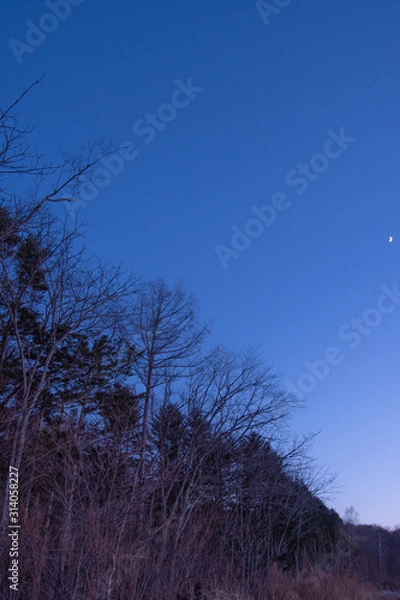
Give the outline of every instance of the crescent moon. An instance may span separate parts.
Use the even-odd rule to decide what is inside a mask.
[[[393,240],[393,237],[391,236],[389,236],[389,240],[388,240],[390,244]]]

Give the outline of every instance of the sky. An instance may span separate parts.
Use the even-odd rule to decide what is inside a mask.
[[[180,278],[200,301],[202,318],[212,320],[213,339],[233,348],[257,346],[265,359],[281,376],[282,386],[304,400],[304,408],[293,416],[292,427],[297,434],[319,431],[313,450],[317,463],[338,474],[339,495],[328,503],[343,516],[346,506],[355,506],[361,522],[393,527],[400,524],[400,368],[400,270],[399,109],[400,3],[396,0],[276,0],[266,1],[220,0],[165,3],[160,0],[50,0],[46,2],[22,0],[0,6],[0,106],[4,108],[38,77],[45,76],[23,105],[23,122],[36,125],[33,142],[54,161],[62,147],[73,153],[93,139],[111,140],[116,150],[98,173],[94,188],[89,186],[70,208],[70,217],[87,223],[87,249],[113,262],[121,262],[149,280],[163,277],[172,285]]]

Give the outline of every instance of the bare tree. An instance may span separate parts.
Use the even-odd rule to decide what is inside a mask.
[[[13,442],[10,454],[10,465],[20,468],[29,424],[44,392],[51,384],[52,365],[57,351],[68,343],[72,336],[78,333],[93,337],[115,330],[117,321],[121,316],[121,304],[135,292],[137,280],[124,278],[119,268],[108,267],[95,260],[87,261],[83,259],[82,250],[76,248],[76,232],[72,232],[62,225],[56,229],[52,219],[43,208],[31,224],[29,232],[20,232],[13,248],[0,253],[0,301],[3,324],[2,357],[3,366],[10,375],[4,383],[2,403],[16,416],[12,426]]]
[[[51,384],[49,380],[55,355],[75,334],[99,335],[108,331],[113,335],[117,329],[117,322],[123,315],[127,298],[132,296],[138,286],[138,280],[125,275],[120,267],[108,267],[99,261],[86,259],[80,243],[80,228],[67,226],[66,220],[59,220],[49,211],[50,203],[71,200],[82,184],[82,174],[89,172],[106,150],[98,143],[93,144],[76,156],[65,156],[59,165],[46,165],[43,157],[31,149],[30,140],[33,130],[19,125],[19,106],[26,95],[41,80],[37,80],[6,109],[0,112],[0,362],[2,373],[0,380],[0,400],[2,411],[13,440],[9,455],[10,463],[18,469],[21,465],[28,429],[43,394]],[[3,524],[7,504],[3,504]]]
[[[170,556],[168,586],[172,588],[177,577],[181,544],[186,544],[185,535],[191,528],[194,521],[199,524],[206,507],[214,506],[214,517],[222,509],[229,511],[215,518],[214,535],[227,516],[231,526],[232,503],[235,497],[237,507],[242,487],[236,474],[242,441],[254,430],[277,442],[286,418],[296,404],[296,400],[280,391],[276,376],[267,368],[263,367],[256,353],[250,351],[242,354],[217,348],[191,369],[175,405],[167,405],[158,422],[158,446],[160,454],[161,510],[163,517],[163,539],[160,556]],[[205,536],[209,535],[205,527]]]
[[[39,153],[32,145],[34,127],[21,125],[20,109],[25,97],[44,79],[41,77],[30,85],[5,109],[0,109],[0,241],[15,234],[31,220],[46,204],[63,203],[71,203],[79,192],[95,177],[94,168],[101,158],[112,153],[111,145],[100,139],[92,142],[75,154],[62,151],[59,163],[47,162],[44,155]]]
[[[142,425],[141,444],[137,480],[142,490],[144,486],[146,465],[151,455],[149,447],[150,420],[158,394],[158,401],[171,393],[171,387],[189,372],[191,366],[200,360],[201,345],[207,333],[207,328],[198,324],[197,307],[192,296],[185,291],[181,284],[169,289],[163,280],[147,283],[141,292],[132,315],[131,339],[138,351],[135,361],[134,370],[142,388],[143,405],[141,421]],[[138,518],[139,531],[143,527],[144,499],[141,500]]]

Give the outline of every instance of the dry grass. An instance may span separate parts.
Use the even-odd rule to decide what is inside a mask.
[[[355,579],[336,575],[332,573],[326,573],[306,570],[293,577],[272,566],[269,570],[265,581],[259,584],[258,589],[249,594],[241,592],[233,587],[228,591],[215,591],[206,595],[206,600],[380,600],[374,588]],[[389,596],[386,596],[383,600],[388,600]]]

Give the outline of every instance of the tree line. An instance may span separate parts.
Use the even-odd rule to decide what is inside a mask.
[[[111,150],[100,140],[74,156],[64,153],[60,164],[50,164],[29,145],[33,130],[20,124],[19,108],[26,91],[0,115],[0,475],[2,483],[1,548],[3,570],[2,597],[8,597],[7,569],[10,563],[7,529],[9,516],[9,466],[19,471],[20,573],[18,599],[104,600],[185,598],[232,580],[249,593],[264,581],[272,564],[290,572],[308,565],[337,563],[338,548],[345,548],[343,523],[336,512],[327,508],[320,496],[330,482],[314,470],[308,454],[312,436],[296,440],[288,432],[287,422],[298,401],[280,388],[279,378],[253,350],[234,351],[212,343],[208,326],[200,322],[197,302],[181,283],[170,286],[163,280],[147,281],[119,266],[111,266],[86,254],[82,230],[59,211],[60,203],[68,202],[87,185],[97,161]]]

